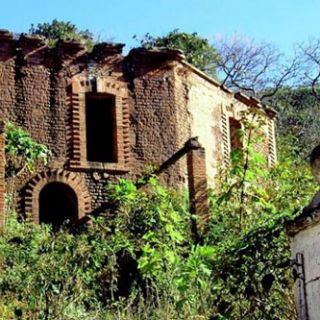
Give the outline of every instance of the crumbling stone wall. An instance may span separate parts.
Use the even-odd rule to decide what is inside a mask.
[[[178,92],[181,94],[185,88],[183,94],[187,98],[179,100],[184,102],[183,108],[179,112],[181,121],[177,120],[177,124],[179,127],[179,134],[184,133],[183,137],[190,136],[194,137],[198,135],[200,144],[206,149],[206,165],[207,169],[208,185],[213,188],[215,184],[215,178],[222,164],[228,164],[230,153],[230,145],[229,118],[241,119],[241,112],[255,108],[263,110],[263,106],[258,101],[239,93],[234,94],[226,88],[221,86],[220,83],[208,77],[188,63],[184,62],[176,65],[179,80],[175,82],[178,87]],[[276,150],[274,132],[274,123],[275,111],[268,110],[265,117],[266,123],[261,129],[264,139],[257,147],[257,151],[261,152],[266,155],[270,165],[276,163]]]
[[[189,88],[189,97],[187,105],[187,109],[190,115],[190,130],[192,136],[198,136],[200,144],[206,149],[206,162],[208,181],[211,188],[214,184],[214,179],[217,173],[217,169],[222,162],[223,158],[221,147],[222,134],[221,125],[221,105],[226,102],[227,98],[221,90],[215,85],[207,81],[200,76],[189,71],[185,75]]]

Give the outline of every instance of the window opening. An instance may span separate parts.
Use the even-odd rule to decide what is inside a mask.
[[[86,94],[86,128],[87,160],[95,162],[117,162],[117,148],[116,121],[115,98],[113,95],[103,94]]]
[[[241,151],[243,148],[241,133],[241,123],[237,120],[233,118],[229,118],[229,126],[230,138],[230,142],[231,152],[236,150]]]

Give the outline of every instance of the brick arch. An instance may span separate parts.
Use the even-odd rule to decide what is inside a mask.
[[[91,212],[91,201],[89,192],[87,188],[83,179],[79,173],[71,172],[60,169],[50,170],[44,171],[38,174],[30,181],[26,187],[25,194],[24,205],[25,203],[25,212],[32,221],[36,223],[40,223],[39,213],[40,209],[39,207],[40,193],[43,188],[50,183],[55,182],[63,183],[71,188],[75,193],[77,197],[78,203],[78,220],[82,219],[85,215]]]

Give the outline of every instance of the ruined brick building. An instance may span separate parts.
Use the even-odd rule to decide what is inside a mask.
[[[90,54],[78,42],[61,42],[53,49],[49,49],[42,38],[23,35],[16,39],[9,31],[0,31],[0,118],[14,122],[28,130],[35,140],[48,146],[53,153],[48,166],[39,166],[33,174],[25,174],[16,185],[19,202],[19,209],[36,222],[59,223],[65,219],[77,220],[94,211],[98,212],[105,200],[105,186],[107,181],[119,176],[132,177],[140,175],[148,164],[161,166],[161,179],[171,186],[189,185],[190,191],[194,196],[196,206],[201,196],[197,195],[202,186],[214,186],[214,178],[222,164],[227,162],[231,149],[236,146],[234,132],[241,127],[238,114],[244,110],[262,109],[266,116],[265,139],[261,146],[271,164],[275,161],[274,117],[275,113],[256,100],[239,93],[235,94],[188,63],[179,50],[157,49],[134,49],[126,56],[122,56],[122,44],[97,44]],[[186,141],[197,136],[202,147],[194,146],[191,140],[186,150]],[[179,156],[184,149],[186,156]],[[3,187],[0,182],[0,194]],[[61,216],[54,216],[58,211]]]

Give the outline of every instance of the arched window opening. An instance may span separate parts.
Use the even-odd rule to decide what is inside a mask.
[[[243,148],[241,133],[241,123],[237,120],[233,118],[229,118],[229,126],[230,138],[230,142],[231,152],[238,150],[241,151]]]
[[[52,182],[43,187],[40,193],[39,200],[39,207],[40,211],[39,213],[40,223],[46,223],[52,225],[53,230],[57,230],[65,221],[75,222],[78,217],[78,201],[77,196],[73,189],[66,184],[58,182]]]

